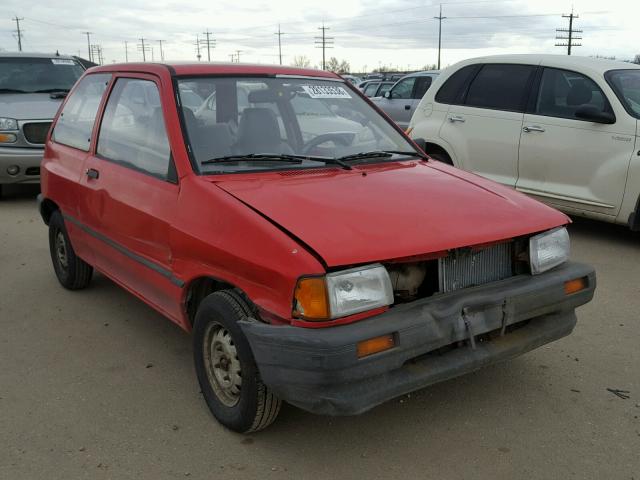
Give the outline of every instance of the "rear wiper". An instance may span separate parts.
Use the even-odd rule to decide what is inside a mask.
[[[350,170],[352,167],[338,159],[327,157],[317,157],[304,155],[286,154],[245,154],[241,155],[232,155],[215,158],[201,162],[202,164],[228,163],[247,160],[269,161],[301,164],[304,160],[308,160],[322,162],[326,164],[336,164]]]
[[[0,88],[0,93],[29,93],[25,91],[24,90],[8,88]]]

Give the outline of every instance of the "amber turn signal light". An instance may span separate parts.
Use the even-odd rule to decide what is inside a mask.
[[[587,277],[583,277],[571,280],[564,283],[564,290],[566,295],[569,295],[578,292],[587,288],[588,284]]]
[[[358,358],[362,358],[377,353],[393,348],[395,344],[394,334],[389,334],[362,341],[357,344],[357,354]]]
[[[300,279],[297,284],[294,297],[295,301],[294,310],[294,315],[307,320],[326,320],[330,317],[327,293],[326,284],[324,277],[311,277]]]

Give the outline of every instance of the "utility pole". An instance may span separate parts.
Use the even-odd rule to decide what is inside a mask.
[[[136,46],[139,48],[137,49],[142,51],[143,61],[144,62],[146,62],[146,52],[151,48],[147,45],[145,45],[145,40],[144,38],[140,38],[140,42],[142,42]]]
[[[243,51],[239,50],[236,50],[235,56],[236,58],[236,63],[240,63],[240,53]]]
[[[210,63],[211,57],[210,50],[215,47],[215,43],[216,43],[215,39],[211,39],[212,32],[210,32],[207,28],[207,31],[202,33],[206,36],[206,40],[201,41],[205,46],[206,44],[207,52],[207,59]]]
[[[569,18],[569,29],[556,29],[556,40],[566,41],[566,43],[556,43],[555,46],[567,46],[567,55],[571,55],[571,51],[572,47],[577,46],[581,46],[581,43],[574,43],[574,40],[580,40],[583,38],[580,36],[576,36],[575,33],[582,33],[582,30],[577,30],[573,28],[573,20],[579,18],[578,14],[573,14],[573,8],[569,15],[562,15],[563,18]]]
[[[128,42],[126,41],[124,41],[125,49],[125,62],[128,63]]]
[[[438,41],[438,54],[437,69],[440,70],[441,66],[441,42],[442,34],[441,36],[442,30],[442,20],[446,19],[447,17],[442,16],[442,4],[440,4],[439,9],[439,16],[433,18],[439,20]]]
[[[198,61],[202,60],[201,59],[200,46],[200,42],[199,37],[200,36],[196,35],[196,43],[195,41],[197,55],[196,56]]]
[[[281,40],[281,36],[286,34],[283,32],[281,32],[280,24],[278,24],[278,32],[275,33],[278,37],[279,60],[279,64],[282,65],[282,53]]]
[[[93,33],[92,32],[85,32],[81,32],[87,36],[87,41],[88,53],[89,57],[88,59],[89,61],[93,61],[92,57],[91,48],[90,35]]]
[[[97,44],[91,44],[90,47],[91,56],[93,60],[92,61],[101,65],[103,64],[103,56],[102,49],[101,45]]]
[[[166,40],[157,40],[159,44],[160,56],[161,61],[164,61],[164,55],[162,43]]]
[[[317,28],[322,31],[321,37],[316,37],[315,40],[316,48],[322,48],[322,69],[325,70],[326,68],[326,59],[325,50],[328,48],[333,48],[333,43],[334,37],[326,37],[326,30],[329,30],[329,27],[325,27],[323,22],[322,27]]]
[[[18,49],[21,53],[22,49],[22,31],[20,28],[20,21],[25,19],[24,18],[20,18],[16,15],[13,19],[16,23],[16,30],[18,45]]]

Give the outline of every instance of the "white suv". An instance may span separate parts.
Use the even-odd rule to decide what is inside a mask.
[[[433,157],[462,169],[477,173],[531,195],[568,213],[627,225],[634,230],[640,230],[640,145],[638,120],[640,116],[640,65],[590,58],[553,55],[509,55],[469,59],[444,70],[420,102],[409,124],[410,134],[414,139],[425,139],[425,151]]]

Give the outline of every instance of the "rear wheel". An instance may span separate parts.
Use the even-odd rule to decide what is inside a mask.
[[[49,240],[50,252],[54,270],[59,281],[64,287],[71,290],[75,290],[85,288],[90,282],[94,269],[75,254],[67,233],[63,218],[59,210],[55,210],[52,214],[49,221]]]
[[[209,295],[201,303],[196,314],[193,333],[194,359],[197,375],[205,401],[216,419],[229,429],[242,433],[254,432],[265,428],[274,421],[280,410],[281,402],[261,380],[250,346],[237,322],[248,318],[251,312],[247,303],[235,290],[223,290]]]

